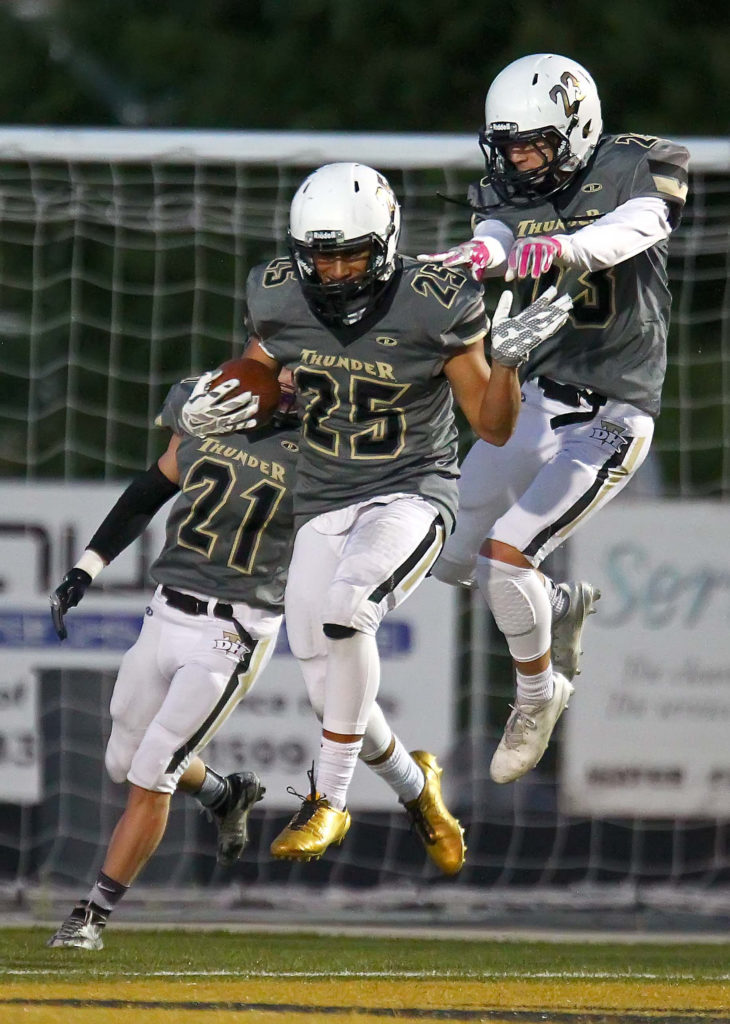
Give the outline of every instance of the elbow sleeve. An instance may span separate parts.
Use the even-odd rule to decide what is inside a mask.
[[[173,483],[164,475],[156,462],[144,472],[135,477],[119,498],[97,530],[87,546],[98,554],[108,563],[140,536],[158,510],[179,490],[178,484]]]

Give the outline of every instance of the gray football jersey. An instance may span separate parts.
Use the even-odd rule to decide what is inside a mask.
[[[482,340],[488,327],[481,289],[462,272],[403,258],[374,311],[352,327],[327,327],[310,311],[288,257],[252,269],[247,282],[248,326],[270,356],[294,371],[303,426],[294,505],[298,523],[321,513],[396,492],[417,493],[437,504],[449,531],[452,527],[457,498],[457,435],[450,384],[442,369],[449,357]]]
[[[551,283],[572,296],[575,305],[569,321],[562,329],[535,349],[522,374],[526,380],[542,374],[558,381],[591,388],[609,397],[629,402],[654,416],[658,415],[666,366],[666,344],[671,298],[667,283],[667,240],[613,267],[588,273],[554,267],[536,282],[529,278],[517,285],[523,308]],[[516,238],[555,233],[571,234],[634,197],[654,196],[664,199],[671,206],[673,227],[677,225],[687,192],[689,154],[685,148],[670,141],[647,136],[627,134],[602,136],[591,161],[564,190],[549,198],[520,208],[500,203],[491,188],[481,183],[470,186],[469,199],[473,206],[489,207],[487,212],[476,214],[473,220],[496,219],[508,224]]]
[[[293,497],[298,451],[298,424],[233,433],[221,437],[195,438],[184,432],[179,419],[180,410],[190,391],[183,385],[174,385],[156,422],[183,436],[177,452],[181,489],[167,518],[165,545],[150,570],[156,582],[209,595],[225,602],[242,602],[264,610],[283,611],[284,590],[293,541]]]

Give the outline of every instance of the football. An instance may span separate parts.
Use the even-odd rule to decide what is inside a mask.
[[[278,378],[272,371],[259,361],[249,358],[242,357],[229,360],[220,366],[221,374],[211,381],[209,387],[215,387],[227,380],[234,378],[239,379],[239,387],[225,395],[227,399],[249,391],[259,397],[259,408],[256,418],[259,425],[266,424],[273,416],[279,405],[281,394]]]

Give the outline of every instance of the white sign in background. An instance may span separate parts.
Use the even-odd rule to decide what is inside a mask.
[[[37,673],[44,668],[114,669],[138,633],[150,587],[145,584],[146,570],[160,549],[164,538],[165,509],[159,513],[145,536],[106,568],[79,606],[67,613],[68,640],[62,643],[54,636],[47,597],[83,549],[124,485],[2,483],[0,487],[0,671],[0,800],[33,804],[43,797],[42,758],[39,737]],[[387,617],[377,637],[383,664],[379,699],[393,728],[408,747],[447,753],[452,742],[451,641],[455,627],[454,591],[429,579],[400,608]],[[267,806],[296,809],[296,798],[286,793],[288,785],[306,793],[306,773],[317,753],[320,728],[309,707],[301,674],[282,633],[276,655],[256,686],[232,714],[207,749],[205,757],[221,773],[242,769],[258,771],[267,788]],[[353,808],[394,808],[396,798],[382,781],[359,764],[348,801]],[[98,584],[112,588],[102,593]]]
[[[584,633],[582,674],[575,681],[576,691],[565,714],[561,782],[561,807],[571,815],[666,817],[729,817],[730,805],[730,506],[718,503],[661,500],[616,502],[576,533],[571,549],[571,575],[597,584],[602,592],[597,614],[590,617]]]

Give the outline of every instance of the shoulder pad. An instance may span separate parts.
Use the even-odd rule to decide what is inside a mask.
[[[292,260],[289,256],[279,256],[265,264],[259,264],[252,269],[250,276],[251,282],[259,283],[265,288],[272,288],[283,284],[289,280],[295,280],[296,276]]]
[[[505,205],[499,198],[485,177],[478,182],[470,184],[467,191],[467,200],[475,211],[472,217],[472,225],[478,224],[480,220],[493,216],[494,212]]]
[[[685,147],[666,139],[657,137],[628,133],[610,137],[613,144],[617,147],[626,147],[625,151],[634,153],[638,162],[645,161],[653,180],[656,193],[670,203],[684,205],[687,196],[688,182],[689,152]]]
[[[458,296],[476,291],[481,293],[481,286],[460,266],[446,267],[440,262],[411,264],[409,260],[408,266],[404,266],[404,276],[414,293],[426,299],[435,299],[444,308],[450,308]]]

